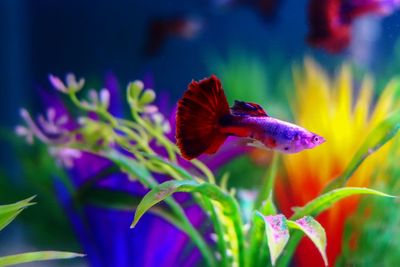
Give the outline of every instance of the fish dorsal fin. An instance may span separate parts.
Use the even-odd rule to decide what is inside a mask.
[[[259,105],[255,103],[241,101],[235,100],[234,105],[231,109],[233,115],[244,116],[250,116],[257,117],[264,116],[268,116],[268,115],[263,108]]]

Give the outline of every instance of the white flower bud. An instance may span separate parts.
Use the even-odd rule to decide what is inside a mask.
[[[165,121],[162,126],[162,128],[163,132],[168,134],[169,133],[171,132],[171,127],[169,122],[167,121]]]
[[[100,97],[100,104],[106,109],[108,109],[110,102],[110,92],[106,89],[102,89],[100,92],[99,99]]]
[[[96,106],[99,102],[99,97],[97,91],[94,89],[90,89],[88,93],[88,98],[89,96],[90,103],[92,106]]]
[[[158,112],[158,107],[154,105],[147,105],[143,108],[143,112],[147,114],[152,114]]]
[[[164,116],[160,113],[154,113],[153,115],[152,113],[152,117],[151,115],[153,121],[155,122],[155,124],[160,125],[161,125],[164,120]]]
[[[50,82],[55,89],[63,93],[67,93],[68,91],[68,90],[64,83],[58,77],[51,74],[50,73],[49,77],[48,77]]]

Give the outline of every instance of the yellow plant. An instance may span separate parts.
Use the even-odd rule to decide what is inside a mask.
[[[282,211],[287,215],[291,215],[291,207],[303,205],[320,194],[324,187],[333,179],[341,174],[367,136],[398,104],[394,96],[400,84],[395,80],[390,81],[379,97],[375,97],[372,79],[367,76],[360,84],[354,83],[350,66],[344,64],[333,80],[329,78],[326,72],[311,59],[305,59],[304,69],[295,68],[294,72],[295,90],[291,104],[296,123],[312,131],[320,134],[326,139],[326,143],[312,150],[283,157],[283,161],[286,174],[278,181],[276,186],[278,202]],[[333,264],[341,249],[344,224],[345,219],[356,210],[358,200],[355,196],[341,202],[319,216],[318,220],[326,230],[329,245],[327,249],[330,264]],[[383,169],[388,161],[387,157],[391,144],[390,142],[368,158],[353,175],[349,182],[348,186],[367,186],[376,171]],[[310,255],[310,251],[318,253],[307,241],[302,241],[297,252],[296,260],[299,266],[323,266],[322,260],[317,256]]]

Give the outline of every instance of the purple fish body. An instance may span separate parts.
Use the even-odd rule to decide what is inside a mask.
[[[296,153],[306,149],[311,149],[325,142],[324,138],[301,127],[294,124],[270,117],[271,116],[257,116],[245,115],[241,116],[233,115],[223,118],[221,122],[222,131],[230,135],[249,138],[254,141],[249,145],[260,147],[260,146],[286,153]]]
[[[252,139],[251,145],[280,151],[286,153],[296,153],[306,149],[311,149],[325,142],[324,138],[301,127],[269,116],[260,105],[242,101],[235,101],[234,105],[230,109],[219,79],[214,75],[200,81],[193,81],[189,84],[188,89],[178,103],[177,116],[176,133],[177,145],[181,152],[182,157],[188,160],[195,158],[204,153],[209,154],[213,154],[217,152],[228,136],[235,136]]]

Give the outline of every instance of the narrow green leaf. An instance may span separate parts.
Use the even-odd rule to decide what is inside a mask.
[[[86,188],[84,190],[78,190],[76,194],[76,201],[83,203],[88,203],[108,208],[123,210],[131,210],[136,208],[140,202],[141,197],[133,195],[127,192],[118,190],[113,190],[108,188],[94,187]]]
[[[23,209],[21,209],[14,211],[5,213],[0,216],[0,231],[6,227],[9,224],[21,213]]]
[[[36,204],[31,202],[31,201],[35,196],[23,200],[12,204],[4,205],[0,205],[0,231],[8,225],[23,209],[31,205]]]
[[[389,141],[396,135],[400,128],[400,111],[397,111],[384,120],[371,131],[361,146],[355,154],[341,176],[340,176],[327,185],[323,192],[327,192],[334,189],[345,186],[347,182],[353,174],[366,158],[372,154],[384,145]]]
[[[118,165],[124,172],[128,173],[138,179],[141,184],[149,188],[154,189],[159,186],[158,182],[154,179],[150,172],[144,166],[140,164],[135,160],[124,155],[114,150],[106,151],[101,154]],[[211,250],[207,247],[206,243],[198,231],[193,226],[185,215],[184,211],[174,199],[168,198],[164,199],[171,208],[176,216],[183,225],[179,224],[183,231],[188,234],[195,244],[196,244],[203,255],[207,263],[211,266],[215,266],[215,260],[213,257]],[[139,216],[137,220],[143,215],[144,211],[140,216]],[[175,223],[172,220],[171,223]]]
[[[256,210],[257,217],[261,219],[264,223],[264,230],[267,237],[268,244],[270,255],[272,265],[274,266],[277,259],[281,254],[287,243],[289,239],[289,233],[286,219],[284,215],[280,214],[279,215],[265,216]]]
[[[103,151],[102,155],[109,159],[119,166],[122,170],[132,175],[140,181],[143,185],[151,188],[153,186],[157,185],[157,183],[148,170],[142,165],[135,160],[120,153],[114,150]]]
[[[240,266],[244,265],[244,259],[243,255],[244,251],[244,243],[243,226],[239,211],[239,206],[233,197],[214,184],[206,183],[208,182],[200,183],[193,180],[171,180],[163,183],[155,187],[148,193],[147,193],[138,206],[131,227],[135,227],[138,221],[146,211],[156,204],[164,200],[168,200],[168,197],[175,192],[183,192],[200,193],[201,195],[218,202],[222,208],[222,211],[225,217],[230,219],[233,225],[234,231],[236,235],[238,246],[237,252],[233,252],[239,259],[239,264]]]
[[[326,234],[324,228],[314,219],[310,216],[306,216],[302,218],[295,221],[291,221],[289,220],[288,219],[287,224],[290,228],[295,229],[301,230],[303,232],[308,236],[318,249],[323,259],[326,266],[328,265],[328,261],[326,253]]]
[[[158,156],[149,154],[147,153],[140,153],[144,156],[160,164],[166,165],[167,166],[179,175],[182,179],[189,180],[193,180],[193,176],[184,169],[173,163]]]
[[[269,250],[266,242],[264,242],[266,238],[265,224],[261,214],[261,217],[256,210],[253,214],[251,228],[249,234],[250,241],[249,242],[249,247],[247,255],[247,266],[260,266],[265,265],[266,257],[262,257],[264,252]]]
[[[259,222],[261,221],[258,216],[257,211],[253,216],[253,223],[250,230],[249,235],[250,244],[248,252],[248,256],[249,266],[259,266],[260,262],[267,261],[267,250],[269,250],[267,247],[267,243],[264,239],[265,233],[265,229],[264,222]],[[272,199],[272,191],[268,198],[261,205],[260,209],[261,213],[265,216],[270,215],[276,215],[277,211]],[[260,257],[260,249],[262,253]]]
[[[0,266],[7,266],[25,263],[35,262],[38,261],[42,261],[62,259],[67,259],[86,256],[82,254],[68,252],[52,251],[41,251],[39,252],[32,252],[24,253],[13,255],[8,256],[0,257]]]
[[[213,202],[205,197],[203,197],[202,200],[204,203],[204,207],[206,211],[208,211],[216,236],[216,240],[218,251],[221,257],[219,261],[219,267],[228,267],[232,265],[233,257],[228,257],[227,253],[228,247],[232,250],[230,245],[230,241],[225,238],[226,234],[226,230],[230,227],[225,223],[227,222],[219,210],[214,204]]]
[[[277,209],[273,201],[273,197],[272,190],[269,196],[262,204],[260,208],[262,214],[267,215],[276,215],[277,211]]]
[[[268,197],[271,197],[271,201],[273,198],[273,194],[272,196],[273,189],[275,182],[276,177],[278,168],[278,154],[274,153],[271,165],[269,167],[266,172],[264,177],[263,178],[262,183],[263,183],[260,190],[255,202],[255,209],[260,209],[260,207],[263,203]]]
[[[35,196],[32,196],[32,197],[19,201],[15,203],[4,205],[0,205],[0,215],[4,214],[2,213],[7,213],[11,211],[13,211],[30,206],[36,203],[29,202],[35,198]]]
[[[295,220],[299,219],[305,216],[311,216],[315,217],[338,201],[349,196],[359,194],[367,194],[388,197],[395,197],[372,189],[365,188],[349,187],[342,188],[336,189],[322,195],[307,203],[304,207],[294,208],[294,213],[290,219]],[[297,246],[301,239],[301,234],[293,233],[286,250],[285,254],[278,263],[279,266],[287,266]]]
[[[107,208],[122,210],[131,210],[136,209],[140,202],[142,198],[131,194],[127,192],[118,190],[113,190],[106,188],[95,187],[86,188],[84,191],[78,191],[76,195],[76,201],[87,203]],[[158,215],[174,225],[180,229],[184,229],[182,223],[173,212],[171,208],[167,205],[158,205],[153,207],[149,210],[153,213]]]
[[[139,204],[136,210],[133,222],[132,223],[131,228],[135,227],[135,226],[144,213],[152,207],[158,203],[162,201],[174,193],[180,191],[186,192],[188,189],[188,187],[192,187],[198,184],[194,181],[169,181],[155,187],[148,193],[147,193]]]
[[[228,181],[230,177],[230,173],[229,172],[225,172],[222,176],[220,180],[220,188],[224,190],[224,191],[228,191]]]
[[[343,188],[336,189],[319,196],[309,202],[305,205],[306,206],[294,208],[294,213],[291,219],[294,220],[298,219],[307,215],[310,216],[316,216],[320,213],[325,210],[338,201],[342,199],[353,195],[362,194],[367,194],[388,197],[395,197],[373,189],[356,187],[345,187]]]

